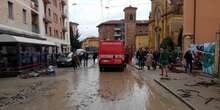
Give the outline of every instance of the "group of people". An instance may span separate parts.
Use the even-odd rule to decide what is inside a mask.
[[[161,47],[160,52],[158,51],[154,51],[150,49],[146,49],[140,48],[136,53],[136,58],[138,62],[137,63],[140,69],[143,69],[145,65],[146,67],[147,65],[148,70],[150,70],[152,66],[153,70],[157,70],[156,69],[158,65],[161,69],[161,75],[166,75],[167,78],[168,76],[167,71],[167,67],[169,63],[170,59],[169,59],[170,57],[168,52],[167,49],[162,49]]]
[[[171,49],[161,48],[160,51],[154,51],[151,49],[144,48],[140,48],[136,53],[137,64],[141,70],[146,66],[149,71],[152,67],[153,70],[156,70],[157,66],[159,66],[161,70],[161,74],[160,75],[168,77],[168,68],[172,69],[172,64],[175,63],[179,56]],[[189,49],[184,55],[185,62],[186,62],[184,66],[185,66],[185,72],[188,72],[189,69],[190,73],[192,73],[192,67],[193,55]]]
[[[72,58],[72,62],[74,70],[75,70],[80,67],[83,66],[83,67],[87,67],[88,66],[89,54],[87,52],[83,52],[79,54],[73,54]],[[94,53],[93,56],[93,62],[95,65],[95,61],[97,58],[97,53]]]

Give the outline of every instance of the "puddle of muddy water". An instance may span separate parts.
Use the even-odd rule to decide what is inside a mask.
[[[78,110],[147,110],[146,107],[147,102],[148,104],[148,98],[149,94],[148,92],[148,88],[139,81],[135,76],[130,73],[130,71],[122,72],[107,72],[99,73],[98,69],[94,68],[93,68],[88,71],[81,71],[80,73],[76,73],[73,75],[72,82],[70,79],[70,86],[68,92],[67,91],[68,96],[66,99],[67,103],[68,101],[68,106],[73,106]]]

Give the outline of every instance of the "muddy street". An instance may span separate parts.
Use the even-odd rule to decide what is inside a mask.
[[[54,77],[42,77],[26,79],[14,78],[6,78],[0,80],[1,85],[0,96],[0,110],[162,110],[189,110],[185,105],[181,103],[176,99],[171,97],[168,93],[162,91],[162,89],[152,84],[147,83],[138,75],[138,71],[135,71],[132,67],[128,66],[124,72],[114,71],[105,71],[100,73],[97,65],[92,65],[87,68],[81,68],[75,71],[71,68],[63,68],[58,70],[58,75]],[[159,93],[163,92],[163,94]]]

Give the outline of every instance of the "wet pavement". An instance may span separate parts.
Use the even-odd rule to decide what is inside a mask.
[[[59,70],[59,74],[54,77],[42,77],[26,79],[13,78],[1,79],[0,81],[1,85],[0,96],[0,110],[189,110],[185,105],[180,103],[176,104],[176,99],[171,99],[169,95],[161,95],[160,92],[157,92],[158,89],[153,86],[148,85],[138,74],[139,73],[135,71],[128,66],[124,72],[116,71],[111,71],[99,72],[98,65],[92,65],[87,68],[81,68],[75,71],[71,68],[64,68]]]

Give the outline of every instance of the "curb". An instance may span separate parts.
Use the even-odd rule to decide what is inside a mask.
[[[198,110],[198,109],[186,101],[174,92],[170,89],[164,84],[163,84],[159,81],[156,79],[154,79],[154,81],[165,89],[177,98],[182,102],[188,106],[191,110]]]

